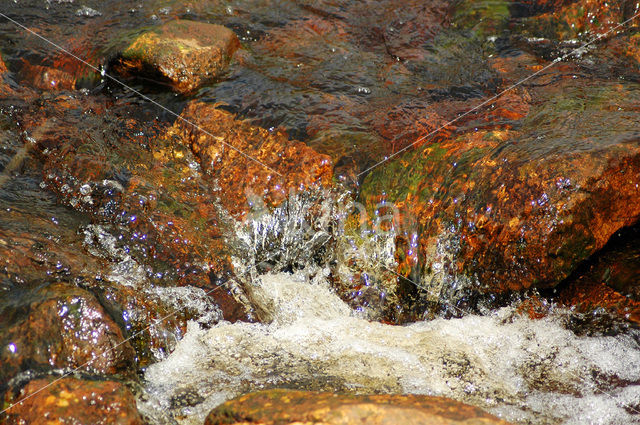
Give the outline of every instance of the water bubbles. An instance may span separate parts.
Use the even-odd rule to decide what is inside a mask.
[[[85,184],[80,187],[79,192],[83,195],[89,195],[92,191],[92,189],[90,185],[89,184]]]
[[[76,11],[76,16],[88,17],[90,18],[97,17],[102,15],[102,13],[96,10],[86,6],[83,6]]]

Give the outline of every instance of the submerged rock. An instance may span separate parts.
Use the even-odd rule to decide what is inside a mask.
[[[199,102],[191,102],[180,116],[185,120],[177,120],[173,129],[192,149],[203,168],[210,178],[214,179],[219,188],[217,193],[223,206],[234,215],[241,214],[247,211],[251,203],[264,201],[269,205],[276,205],[288,197],[290,190],[301,191],[331,183],[332,169],[329,157],[318,153],[303,143],[290,139],[285,133],[279,130],[271,131],[238,119],[235,115],[217,108],[216,105]]]
[[[0,321],[0,327],[3,331],[0,340],[0,361],[3,366],[0,370],[0,382],[6,382],[19,372],[29,369],[46,370],[53,368],[74,368],[78,367],[82,370],[105,375],[119,374],[132,377],[135,373],[135,353],[130,344],[124,341],[123,333],[92,294],[82,289],[63,284],[51,284],[27,303],[3,309]]]
[[[69,377],[58,380],[52,378],[32,380],[12,397],[5,397],[5,405],[18,402],[6,412],[6,425],[67,423],[104,425],[108,424],[121,425],[140,425],[144,423],[136,408],[136,401],[131,391],[124,385],[116,381],[102,380],[85,380]]]
[[[175,20],[145,32],[137,38],[122,52],[121,57],[115,64],[116,70],[121,74],[133,76],[141,75],[165,79],[179,92],[188,93],[220,76],[226,69],[234,53],[240,45],[237,36],[228,28],[218,25],[185,20]]]
[[[74,90],[76,87],[76,80],[75,76],[63,70],[39,65],[33,65],[25,60],[20,73],[21,79],[29,85],[42,90]]]
[[[225,424],[246,425],[255,424],[266,425],[305,424],[342,425],[378,424],[435,425],[508,425],[509,423],[485,412],[478,408],[466,405],[457,401],[441,397],[406,395],[341,395],[333,393],[281,390],[268,390],[248,394],[227,402],[212,411],[207,417],[204,425],[220,425]]]
[[[599,252],[577,269],[570,278],[557,288],[557,298],[559,302],[572,308],[576,312],[583,315],[581,331],[594,332],[613,332],[626,326],[618,322],[629,321],[637,326],[640,322],[640,225],[629,229],[623,229],[611,238],[610,242]]]
[[[458,129],[449,139],[429,141],[381,166],[365,178],[360,197],[372,209],[382,201],[395,205],[400,210],[400,219],[394,219],[397,231],[405,242],[398,244],[399,272],[417,282],[434,298],[470,285],[488,291],[517,290],[532,287],[552,287],[565,278],[584,260],[601,248],[618,229],[636,223],[640,217],[640,144],[637,137],[637,107],[640,97],[636,86],[607,82],[577,83],[560,75],[555,83],[532,89],[520,101],[517,114],[503,111],[495,104],[487,112],[457,123]],[[553,74],[542,80],[551,81]]]

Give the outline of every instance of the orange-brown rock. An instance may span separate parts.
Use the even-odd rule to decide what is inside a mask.
[[[0,364],[0,382],[5,382],[19,372],[27,369],[44,370],[51,368],[77,368],[95,373],[111,375],[117,374],[130,376],[135,373],[135,353],[130,344],[124,341],[123,333],[92,294],[79,288],[63,284],[51,284],[25,305],[17,307],[5,307],[0,320],[0,327],[3,331],[0,340]]]
[[[573,308],[576,312],[588,314],[593,316],[595,312],[605,312],[614,318],[623,319],[640,325],[640,225],[619,231],[605,247],[592,258],[581,266],[558,290],[557,299],[562,304]]]
[[[0,56],[0,76],[8,72],[8,70],[1,55]]]
[[[269,390],[248,394],[227,402],[210,412],[204,425],[333,425],[388,424],[421,425],[427,424],[434,425],[509,425],[509,423],[479,409],[447,398],[427,396],[401,395],[378,395],[362,396],[300,391],[280,390]]]
[[[67,377],[59,380],[50,379],[37,379],[30,382],[11,398],[5,399],[5,406],[17,403],[5,413],[4,423],[8,425],[40,424],[117,425],[140,425],[144,423],[136,407],[136,401],[131,391],[124,385],[118,382],[105,380],[83,380],[71,377]]]
[[[303,190],[320,185],[329,185],[332,177],[332,169],[329,157],[319,154],[301,142],[289,139],[285,133],[278,130],[270,131],[240,120],[233,114],[217,108],[216,105],[199,102],[191,102],[180,116],[185,120],[176,120],[173,130],[189,144],[206,173],[213,179],[219,187],[220,202],[233,214],[241,214],[247,211],[251,198],[257,196],[264,199],[268,205],[276,205],[288,196],[290,190]]]
[[[20,75],[21,79],[28,84],[36,88],[43,90],[59,90],[63,89],[67,90],[71,90],[75,89],[76,83],[75,77],[63,70],[39,65],[33,65],[24,60]]]
[[[9,72],[4,61],[3,60],[0,54],[0,97],[15,95],[14,90],[6,84],[5,79],[6,75]]]
[[[122,53],[121,57],[114,65],[119,73],[132,76],[140,75],[158,77],[167,81],[178,91],[184,93],[190,92],[203,85],[216,79],[225,71],[234,53],[240,45],[237,36],[228,28],[218,25],[185,20],[174,20],[144,33],[134,40]]]
[[[502,128],[463,127],[449,139],[427,143],[411,152],[401,155],[375,170],[365,179],[360,197],[372,208],[382,200],[393,203],[399,208],[402,218],[396,225],[401,237],[409,240],[417,236],[418,248],[399,253],[399,262],[410,266],[412,279],[419,279],[426,285],[452,281],[446,277],[457,276],[483,290],[497,291],[553,286],[567,277],[580,263],[602,247],[617,230],[637,222],[640,217],[640,150],[635,121],[640,100],[637,90],[615,83],[598,82],[587,85],[563,77],[543,87],[530,90],[532,107],[509,107],[516,113],[505,116],[518,126]],[[498,112],[493,121],[506,113]]]
[[[619,293],[604,283],[586,277],[582,277],[563,287],[559,294],[558,301],[562,304],[568,307],[572,307],[575,311],[582,313],[592,313],[599,310],[604,311],[616,318],[621,318],[640,326],[640,302],[631,299]]]
[[[172,148],[174,141],[164,137],[166,127],[161,123],[121,117],[118,112],[111,112],[109,102],[81,97],[61,95],[45,99],[21,116],[23,126],[34,143],[33,148],[45,162],[43,174],[47,187],[57,193],[66,204],[80,211],[85,211],[102,218],[110,217],[130,229],[132,242],[146,247],[142,249],[144,258],[171,265],[171,270],[178,273],[180,284],[208,285],[209,279],[207,272],[203,270],[194,274],[193,264],[209,263],[212,269],[220,273],[226,266],[221,238],[221,227],[215,203],[209,190],[204,188],[199,178],[190,167],[190,153],[187,147]]]

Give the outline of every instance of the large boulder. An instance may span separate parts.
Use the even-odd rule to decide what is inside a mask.
[[[424,286],[432,297],[438,297],[442,288],[451,289],[469,283],[476,289],[496,291],[553,286],[568,276],[580,263],[602,247],[617,230],[637,222],[640,215],[640,141],[637,130],[637,107],[640,97],[634,86],[605,81],[581,82],[563,75],[572,69],[566,67],[543,78],[539,87],[512,93],[511,107],[501,108],[499,104],[509,97],[499,99],[484,112],[461,120],[451,137],[426,142],[378,167],[365,178],[359,198],[373,210],[382,201],[398,206],[400,218],[395,220],[400,239],[398,254],[399,272]]]
[[[405,395],[378,395],[362,396],[315,392],[280,390],[269,390],[248,394],[227,402],[210,412],[204,425],[249,425],[253,424],[268,425],[320,424],[324,425],[389,424],[424,425],[509,425],[509,423],[474,407],[443,397]]]
[[[71,377],[67,377],[59,380],[50,379],[38,379],[30,381],[16,395],[5,397],[5,407],[16,403],[6,411],[6,425],[33,424],[56,424],[68,423],[88,425],[104,425],[108,424],[119,425],[142,425],[144,422],[137,410],[135,397],[127,387],[119,382],[106,380],[84,380]]]
[[[213,81],[225,71],[234,53],[241,44],[233,31],[220,25],[184,20],[175,20],[145,32],[139,36],[122,52],[121,57],[115,64],[116,70],[123,75],[143,75],[162,78],[170,83],[176,91],[184,93],[190,92],[209,82]]]

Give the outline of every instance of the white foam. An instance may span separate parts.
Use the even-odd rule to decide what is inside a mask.
[[[508,420],[524,424],[640,424],[640,415],[631,415],[622,404],[635,404],[640,398],[640,349],[630,334],[613,337],[579,337],[562,326],[563,314],[558,312],[545,319],[533,321],[515,314],[512,308],[503,308],[487,316],[470,315],[461,319],[440,319],[403,326],[386,325],[357,318],[322,280],[312,283],[300,276],[279,274],[263,276],[252,290],[252,300],[270,314],[270,324],[221,323],[206,331],[191,321],[185,337],[167,359],[149,367],[146,373],[148,405],[170,410],[180,424],[201,424],[209,410],[227,399],[244,392],[271,387],[290,387],[349,391],[362,393],[379,392],[442,395],[480,406]],[[197,394],[202,402],[193,406],[179,407],[179,394]]]

